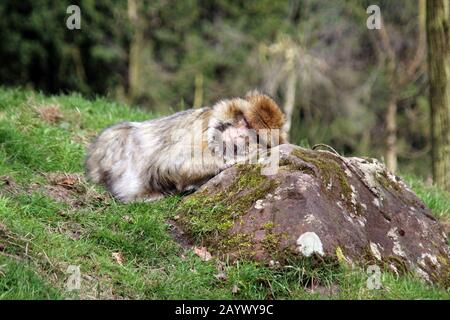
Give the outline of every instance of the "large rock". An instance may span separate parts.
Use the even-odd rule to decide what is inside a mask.
[[[217,256],[226,256],[232,259],[252,259],[265,262],[274,261],[283,263],[290,259],[321,256],[352,265],[376,264],[396,272],[412,271],[428,281],[450,284],[450,255],[446,234],[425,205],[399,178],[389,173],[381,163],[374,159],[362,158],[346,158],[327,151],[314,151],[291,145],[280,145],[280,166],[277,174],[267,176],[261,175],[261,165],[238,165],[225,170],[205,184],[202,188],[182,201],[178,211],[179,218],[177,224],[199,244],[204,245]]]

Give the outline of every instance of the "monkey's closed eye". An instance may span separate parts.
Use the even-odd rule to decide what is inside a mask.
[[[220,131],[224,131],[228,128],[232,126],[232,124],[230,123],[220,123],[217,127],[216,125],[216,129]]]

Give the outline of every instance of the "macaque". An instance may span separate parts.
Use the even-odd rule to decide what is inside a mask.
[[[103,184],[115,198],[123,202],[155,200],[169,194],[190,192],[196,189],[209,179],[234,163],[247,160],[254,155],[255,149],[250,147],[264,144],[269,148],[285,141],[286,135],[282,130],[285,120],[284,116],[277,104],[269,97],[256,91],[251,91],[243,98],[235,98],[218,101],[212,108],[207,107],[182,111],[170,116],[142,122],[125,122],[114,125],[102,131],[89,148],[86,164],[88,176],[93,182]]]

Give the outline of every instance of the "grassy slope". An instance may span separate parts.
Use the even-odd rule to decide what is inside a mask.
[[[149,118],[149,114],[100,99],[88,101],[77,95],[50,97],[24,90],[0,89],[0,175],[10,183],[0,188],[0,299],[130,298],[163,299],[247,299],[284,298],[305,299],[328,298],[317,292],[335,283],[340,289],[332,298],[351,299],[385,298],[392,299],[431,298],[449,299],[449,291],[425,285],[411,276],[396,277],[391,274],[382,274],[383,289],[370,291],[366,287],[367,275],[361,271],[337,270],[312,270],[305,266],[293,266],[289,268],[271,269],[251,263],[227,264],[223,266],[227,278],[218,280],[218,267],[214,261],[203,262],[190,251],[183,251],[170,237],[165,220],[172,215],[178,198],[174,196],[152,204],[121,204],[108,197],[105,192],[80,180],[67,201],[59,201],[48,187],[51,173],[83,173],[84,148],[97,131],[109,125],[124,120],[139,120]],[[449,218],[450,199],[447,195],[410,178],[414,188],[439,217]],[[82,285],[79,291],[66,291],[68,265],[79,265],[82,273]],[[59,106],[62,118],[55,122],[45,121],[38,111],[51,105]],[[311,277],[320,279],[321,286],[312,293],[306,284]],[[113,254],[123,255],[123,264],[119,263]]]

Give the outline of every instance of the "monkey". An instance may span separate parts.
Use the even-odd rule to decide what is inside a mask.
[[[185,110],[166,117],[139,122],[123,122],[107,128],[100,133],[89,147],[85,165],[88,178],[95,183],[104,185],[115,198],[124,203],[136,201],[153,201],[170,194],[193,192],[208,180],[229,166],[248,158],[245,154],[250,143],[265,144],[270,147],[286,142],[286,134],[283,130],[285,116],[272,98],[257,91],[250,91],[242,98],[221,99],[211,107]],[[278,139],[271,139],[273,133],[278,134]],[[265,130],[266,135],[260,134]],[[244,145],[243,149],[238,147]]]

